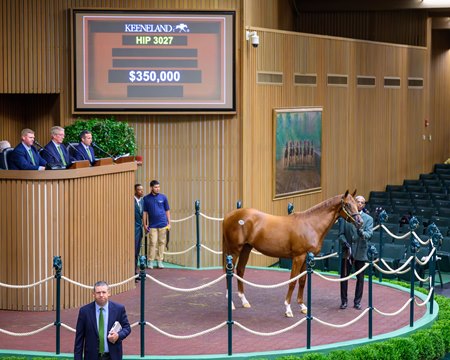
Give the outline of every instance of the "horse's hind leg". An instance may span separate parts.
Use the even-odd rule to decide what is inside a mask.
[[[300,305],[300,309],[303,314],[306,314],[307,312],[307,308],[303,300],[304,289],[306,281],[306,276],[302,276],[298,281],[299,285],[297,300],[298,304]],[[301,267],[301,271],[299,272],[304,272],[306,269],[306,261],[304,261]]]
[[[242,278],[244,277],[245,269],[247,263],[252,249],[251,245],[245,244],[242,249],[240,253],[237,265],[236,270],[237,275]],[[250,308],[251,306],[244,294],[244,285],[242,281],[239,280],[237,281],[238,285],[238,295],[240,298],[242,302],[243,307],[246,308]]]

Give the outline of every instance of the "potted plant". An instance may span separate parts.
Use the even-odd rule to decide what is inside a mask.
[[[72,124],[65,127],[65,136],[64,143],[74,143],[80,141],[80,134],[84,129],[92,132],[93,140],[98,147],[114,157],[126,154],[132,155],[136,155],[137,146],[134,131],[134,129],[125,122],[117,121],[114,117],[102,119],[98,118],[84,119],[79,118]],[[103,158],[106,154],[96,152],[102,152],[95,148],[96,155]]]

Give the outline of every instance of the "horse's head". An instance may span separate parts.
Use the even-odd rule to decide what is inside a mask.
[[[353,223],[359,229],[363,224],[363,220],[359,212],[358,206],[356,201],[354,197],[356,193],[356,189],[351,195],[347,189],[341,200],[341,204],[340,215],[343,218],[347,221]]]

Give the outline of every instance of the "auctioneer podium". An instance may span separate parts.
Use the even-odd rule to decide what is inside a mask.
[[[2,208],[0,215],[0,283],[11,285],[29,285],[54,276],[53,256],[61,256],[63,264],[62,276],[91,287],[97,280],[104,280],[111,284],[123,281],[134,274],[134,207],[133,203],[136,163],[134,162],[64,170],[44,171],[12,170],[0,170],[0,203]],[[39,311],[56,309],[56,281],[52,279],[36,286],[28,288],[14,289],[0,286],[0,309]],[[61,279],[61,305],[63,309],[77,307],[92,300],[91,291]],[[135,287],[134,280],[113,288],[112,293],[123,292]]]

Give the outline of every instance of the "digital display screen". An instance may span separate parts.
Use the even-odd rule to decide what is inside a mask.
[[[73,26],[74,112],[127,112],[140,111],[144,112],[209,111],[235,111],[235,57],[234,40],[235,12],[138,12],[82,10],[73,10]]]

